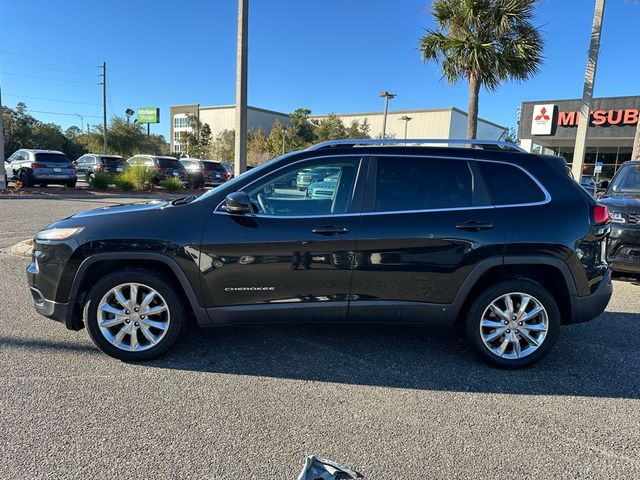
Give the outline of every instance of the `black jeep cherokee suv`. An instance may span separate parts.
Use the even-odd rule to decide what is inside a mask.
[[[253,322],[370,322],[463,325],[469,345],[486,361],[502,367],[521,367],[538,361],[551,350],[562,325],[595,319],[605,308],[613,291],[606,259],[605,247],[610,228],[607,208],[598,204],[567,174],[565,161],[558,157],[538,156],[484,142],[489,148],[456,148],[394,145],[393,141],[333,141],[275,159],[201,196],[110,207],[80,213],[47,227],[36,235],[32,263],[27,267],[28,278],[37,311],[77,331],[85,326],[96,345],[107,354],[125,360],[146,360],[164,353],[177,341],[191,313],[201,327]],[[337,181],[332,197],[311,198],[281,179],[298,171],[317,168],[336,169]]]

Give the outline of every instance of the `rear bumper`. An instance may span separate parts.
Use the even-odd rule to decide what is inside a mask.
[[[50,174],[34,173],[33,178],[38,180],[59,181],[74,181],[78,179],[76,174],[71,175],[65,174]]]
[[[640,228],[635,226],[612,224],[607,251],[608,255],[607,262],[613,270],[628,273],[640,273]]]
[[[571,295],[571,307],[572,315],[570,321],[564,322],[569,324],[586,322],[596,318],[604,311],[612,295],[613,289],[611,278],[611,270],[607,270],[603,279],[592,294],[584,296]]]

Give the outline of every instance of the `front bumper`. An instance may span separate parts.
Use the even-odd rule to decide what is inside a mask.
[[[607,270],[602,280],[595,290],[590,295],[584,296],[571,295],[571,310],[572,312],[571,319],[564,323],[580,323],[592,320],[600,315],[605,309],[608,304],[613,292],[613,288],[611,276],[611,270]]]
[[[628,273],[640,273],[640,227],[633,225],[623,225],[612,223],[612,226],[607,248],[607,262],[610,266],[612,270]]]

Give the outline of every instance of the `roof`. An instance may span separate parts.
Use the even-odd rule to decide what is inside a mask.
[[[54,150],[40,149],[34,149],[22,148],[21,151],[27,151],[33,153],[48,153],[66,155],[62,152]]]

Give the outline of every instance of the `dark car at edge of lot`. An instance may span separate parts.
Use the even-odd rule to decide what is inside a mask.
[[[606,181],[601,183],[601,187],[606,189],[600,198],[600,202],[608,207],[611,214],[611,232],[608,243],[607,252],[608,261],[613,271],[635,274],[640,274],[640,161],[628,161],[621,166],[610,182]]]
[[[215,187],[220,185],[233,178],[233,175],[226,169],[222,163],[211,160],[198,159],[192,158],[182,158],[180,161],[186,169],[189,184],[194,188],[201,188],[205,186],[211,186]]]
[[[136,155],[126,160],[129,168],[143,168],[149,171],[153,174],[153,183],[157,184],[163,180],[170,178],[178,178],[184,183],[188,183],[188,178],[187,171],[179,160],[174,157],[169,156],[149,155]]]
[[[123,157],[115,155],[91,154],[85,154],[77,159],[74,163],[76,167],[77,175],[89,181],[94,177],[97,172],[101,172],[115,175],[116,174],[123,172],[127,165],[126,161]]]
[[[147,360],[167,352],[179,338],[189,317],[202,326],[273,322],[332,322],[461,325],[471,348],[486,362],[509,369],[531,365],[549,354],[563,325],[591,320],[603,312],[612,294],[611,274],[604,253],[610,226],[608,209],[594,200],[569,175],[563,158],[525,153],[507,145],[503,150],[390,145],[374,145],[372,140],[352,140],[350,144],[330,142],[274,159],[202,195],[182,197],[175,200],[115,206],[80,213],[46,227],[35,236],[32,261],[26,272],[37,311],[77,331],[86,326],[92,341],[107,354],[126,361]],[[299,193],[296,187],[283,188],[282,178],[315,169],[330,171],[336,183],[330,196],[315,199]]]
[[[9,158],[5,160],[5,167],[8,181],[20,181],[23,187],[32,187],[36,185],[46,186],[50,184],[64,185],[70,188],[75,188],[77,180],[76,168],[64,153],[55,150],[33,149],[21,149],[13,153]]]

